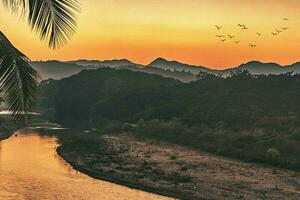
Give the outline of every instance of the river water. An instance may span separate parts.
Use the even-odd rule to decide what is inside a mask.
[[[94,179],[73,169],[70,165],[57,155],[55,150],[58,145],[56,137],[46,137],[35,134],[27,134],[16,137],[14,136],[7,140],[0,142],[0,200],[99,200],[155,200],[169,199],[165,197],[133,189],[107,182]]]

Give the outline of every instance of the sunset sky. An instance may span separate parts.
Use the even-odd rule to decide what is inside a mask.
[[[163,57],[167,59],[180,61],[186,63],[221,69],[235,66],[250,60],[258,60],[266,62],[276,62],[282,64],[290,64],[300,60],[300,0],[254,0],[250,1],[238,0],[115,0],[79,0],[82,7],[81,13],[78,17],[78,30],[71,41],[65,47],[54,51],[49,49],[46,42],[39,41],[38,36],[29,29],[26,21],[12,15],[0,5],[0,29],[11,41],[17,47],[33,60],[42,60],[57,59],[62,60],[83,59],[115,59],[126,58],[135,62],[146,64],[158,57]],[[233,40],[229,40],[223,43],[215,36],[229,34],[238,36]],[[289,30],[282,33],[275,37],[270,33],[283,27],[289,27]],[[243,31],[235,25],[239,23],[247,25],[249,31]],[[214,25],[224,26],[223,30],[217,31]],[[256,44],[258,48],[250,48],[249,43]],[[234,44],[234,40],[240,40],[240,44]],[[260,32],[264,35],[260,37],[255,33]],[[282,20],[285,16],[289,21]]]

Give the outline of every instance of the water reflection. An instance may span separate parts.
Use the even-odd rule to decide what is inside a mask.
[[[20,135],[17,137],[12,137],[8,140],[0,142],[0,199],[3,200],[55,200],[59,199],[70,200],[85,200],[89,199],[114,200],[124,199],[128,200],[143,199],[166,199],[168,198],[137,190],[129,189],[129,188],[106,182],[93,179],[75,170],[56,154],[55,150],[57,146],[56,138],[52,137],[44,137],[33,134],[28,135]]]

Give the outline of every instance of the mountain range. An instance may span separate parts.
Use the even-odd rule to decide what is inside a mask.
[[[32,62],[33,67],[38,71],[43,81],[50,78],[55,79],[60,79],[76,74],[85,69],[94,69],[107,67],[112,68],[117,70],[124,69],[142,72],[150,74],[155,74],[160,75],[164,77],[173,78],[179,80],[183,82],[190,82],[196,80],[196,77],[199,72],[205,72],[213,74],[224,74],[222,75],[227,76],[232,72],[236,70],[248,70],[250,73],[258,75],[263,74],[263,75],[274,74],[281,74],[293,71],[295,73],[300,73],[300,62],[295,63],[291,65],[284,66],[274,63],[265,63],[257,61],[253,61],[242,64],[236,67],[229,68],[224,70],[217,70],[208,68],[208,67],[192,65],[181,63],[177,61],[170,61],[163,58],[158,58],[146,65],[138,64],[130,61],[126,59],[114,60],[106,60],[102,61],[98,60],[85,60],[63,61],[36,61]]]

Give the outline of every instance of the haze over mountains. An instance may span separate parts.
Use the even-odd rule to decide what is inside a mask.
[[[134,71],[145,72],[143,73],[162,75],[160,76],[171,78],[185,82],[190,82],[196,80],[196,77],[199,72],[205,72],[213,74],[222,74],[227,77],[232,71],[239,70],[248,70],[250,73],[258,75],[261,74],[265,75],[272,74],[280,74],[289,72],[300,73],[300,62],[295,63],[291,65],[284,66],[274,63],[264,63],[257,61],[252,61],[241,65],[237,67],[233,67],[228,69],[222,70],[218,70],[210,69],[206,67],[202,66],[198,66],[181,63],[177,61],[169,61],[163,58],[158,58],[153,61],[147,65],[145,65],[134,63],[126,59],[116,60],[106,60],[102,61],[98,60],[78,60],[62,62],[63,61],[38,61],[32,62],[33,66],[40,74],[43,81],[50,78],[55,79],[59,79],[67,77],[76,74],[85,69],[94,69],[107,67],[117,69],[115,70],[124,69]]]

